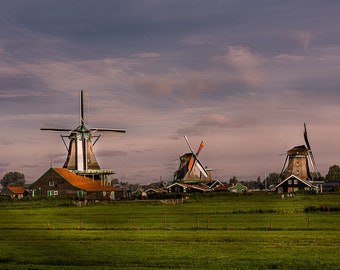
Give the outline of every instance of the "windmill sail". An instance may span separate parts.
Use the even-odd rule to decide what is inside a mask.
[[[194,177],[195,174],[192,175],[192,171],[193,171],[195,166],[200,172],[203,176],[208,177],[208,174],[204,167],[198,158],[199,153],[201,152],[204,146],[203,140],[201,143],[196,153],[197,154],[195,154],[193,149],[190,144],[187,136],[185,135],[184,137],[187,144],[190,150],[190,153],[188,153],[184,154],[181,158],[181,162],[180,169],[177,171],[178,177],[182,178],[186,175],[191,176],[189,177]]]
[[[307,128],[306,130],[306,125],[304,122],[304,139],[308,150],[311,150],[310,144],[308,139]]]
[[[316,163],[314,158],[313,153],[311,149],[310,143],[309,143],[307,131],[306,125],[304,122],[304,137],[307,148],[309,153],[311,164],[315,173],[317,173],[316,167]]]

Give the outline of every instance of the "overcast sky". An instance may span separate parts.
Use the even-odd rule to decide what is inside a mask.
[[[204,0],[106,0],[97,1],[1,0],[0,8],[0,178],[7,172],[18,171],[24,173],[29,183],[38,179],[51,166],[62,167],[67,155],[66,149],[58,133],[40,132],[41,123],[46,122],[61,126],[76,127],[79,123],[79,91],[86,90],[89,101],[89,128],[120,128],[128,130],[123,138],[102,138],[93,149],[102,168],[115,170],[117,179],[134,183],[148,183],[160,180],[170,180],[178,165],[179,156],[189,151],[183,136],[187,134],[194,150],[203,139],[206,145],[200,154],[201,163],[213,169],[216,178],[227,182],[234,174],[240,180],[253,180],[268,173],[281,171],[287,150],[303,143],[303,122],[307,124],[309,138],[319,172],[324,176],[332,164],[340,164],[340,2],[323,0],[280,1]]]

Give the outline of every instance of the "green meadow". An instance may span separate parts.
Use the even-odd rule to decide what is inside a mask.
[[[12,201],[4,200],[0,202],[0,269],[340,269],[340,194],[297,194],[292,198],[282,198],[277,194],[214,194],[195,195],[188,200],[178,204],[165,204],[159,201],[132,201],[93,203],[85,207],[75,206],[71,201],[63,200],[32,199]]]

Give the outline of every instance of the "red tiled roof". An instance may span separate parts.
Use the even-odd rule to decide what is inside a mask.
[[[25,191],[26,190],[22,187],[8,186],[7,187],[12,193],[17,194],[23,194]]]
[[[70,170],[63,168],[54,168],[52,169],[56,172],[68,182],[73,186],[86,191],[119,191],[120,189],[112,186],[104,185],[105,181],[98,180],[94,180],[90,178],[82,176],[77,175],[70,171]]]
[[[219,186],[213,189],[216,191],[228,191],[229,187],[230,186]]]

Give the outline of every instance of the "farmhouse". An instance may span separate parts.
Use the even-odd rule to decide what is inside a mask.
[[[175,183],[167,187],[168,193],[198,193],[210,192],[213,190],[211,189],[205,185],[204,184],[194,185],[182,183]]]
[[[41,176],[38,180],[31,185],[32,196],[41,196],[54,197],[58,196],[67,197],[72,197],[80,199],[93,200],[113,200],[121,196],[121,190],[118,188],[110,186],[106,181],[100,180],[96,180],[83,176],[77,175],[65,168],[50,168],[46,173]]]
[[[278,184],[275,188],[279,193],[290,193],[299,191],[304,190],[311,191],[309,190],[317,189],[317,187],[312,184],[311,181],[303,180],[292,174],[292,175],[288,177],[283,181]]]
[[[26,188],[21,187],[11,186],[6,186],[8,187],[4,187],[1,191],[1,195],[6,196],[8,196],[12,198],[21,198],[28,195],[28,192],[24,189]]]

